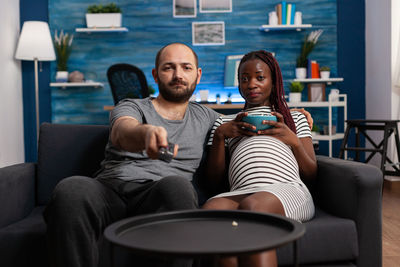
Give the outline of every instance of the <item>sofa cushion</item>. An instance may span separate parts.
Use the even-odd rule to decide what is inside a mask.
[[[11,266],[15,267],[30,266],[47,266],[47,261],[45,239],[46,226],[42,214],[44,207],[36,207],[29,216],[17,222],[0,229],[0,252],[1,266]]]
[[[32,163],[23,163],[9,166],[0,169],[0,227],[4,227],[25,217],[31,213],[35,204],[35,182],[36,164]]]
[[[302,264],[329,262],[353,261],[357,258],[358,254],[357,232],[355,222],[349,219],[344,219],[330,215],[317,208],[315,216],[312,220],[305,223],[306,229],[306,233],[298,242],[298,252],[299,262]],[[293,243],[277,249],[278,261],[280,265],[293,264]]]
[[[107,144],[109,130],[108,126],[100,125],[67,125],[43,123],[40,128],[38,158],[38,184],[37,197],[38,205],[45,205],[48,201],[54,188],[59,181],[64,178],[75,175],[80,175],[92,177],[99,168],[101,162],[104,158],[105,145]]]

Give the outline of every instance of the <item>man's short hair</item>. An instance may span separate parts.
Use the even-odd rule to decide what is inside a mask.
[[[175,44],[181,45],[185,46],[190,49],[193,54],[195,58],[195,64],[197,69],[198,67],[198,57],[194,50],[189,46],[185,44],[177,42],[173,42],[175,43],[170,43],[161,48],[158,52],[156,56],[155,63],[155,67],[157,71],[160,63],[160,57],[164,49],[169,46]]]

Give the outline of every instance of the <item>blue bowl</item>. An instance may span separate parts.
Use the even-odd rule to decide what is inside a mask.
[[[277,121],[277,120],[276,116],[270,115],[271,116],[263,115],[249,115],[247,116],[242,118],[242,121],[246,122],[255,126],[256,126],[256,130],[251,130],[254,131],[264,130],[268,129],[273,128],[273,126],[266,124],[262,124],[262,121],[267,120],[273,121]]]

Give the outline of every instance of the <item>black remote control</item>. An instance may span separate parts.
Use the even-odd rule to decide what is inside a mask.
[[[174,150],[175,144],[169,142],[167,147],[161,147],[159,150],[159,154],[158,158],[168,163],[171,162],[172,159],[174,154]]]

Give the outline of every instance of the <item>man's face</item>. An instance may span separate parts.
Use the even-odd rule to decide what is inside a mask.
[[[160,56],[160,60],[158,69],[153,69],[153,76],[159,88],[160,95],[165,99],[169,101],[182,103],[189,100],[200,80],[201,74],[201,69],[196,67],[196,63],[195,58],[192,52],[188,47],[178,44],[172,44],[172,45],[165,47]]]

